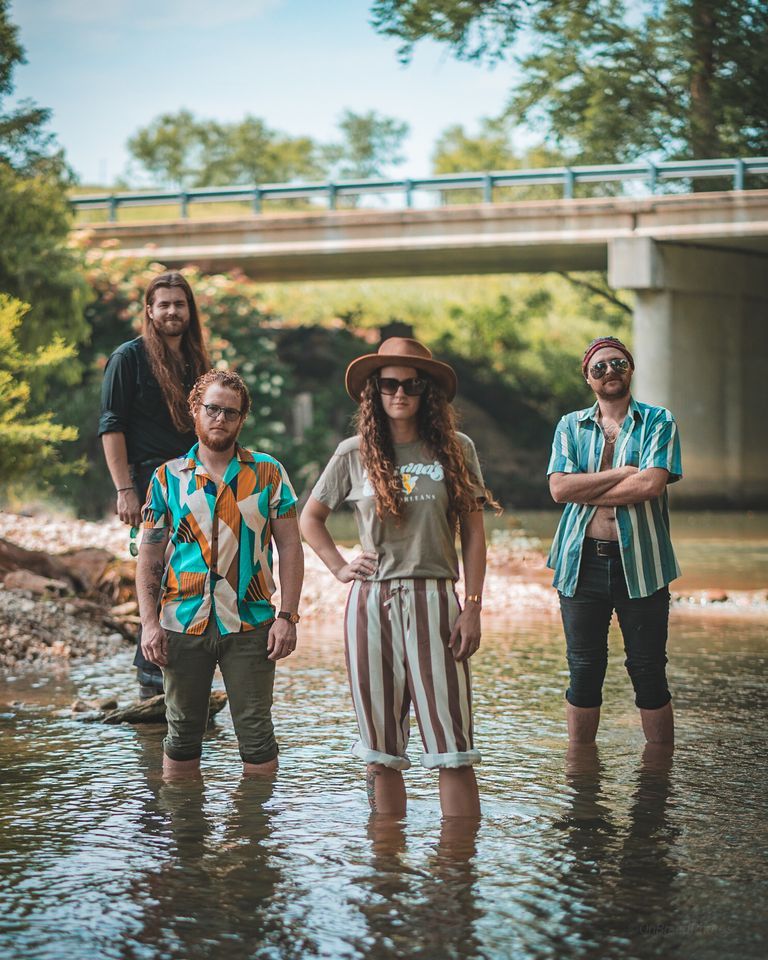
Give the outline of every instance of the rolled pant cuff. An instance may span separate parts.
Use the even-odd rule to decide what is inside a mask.
[[[426,753],[422,755],[421,760],[422,766],[428,769],[441,768],[458,768],[472,766],[482,761],[480,751],[474,750],[469,751],[453,753],[433,754]]]
[[[578,697],[572,694],[571,694],[570,690],[566,692],[565,697],[568,703],[577,708],[588,709],[597,708],[602,706],[602,696],[599,694],[592,698],[586,697]]]
[[[654,700],[646,701],[641,703],[640,698],[636,698],[635,701],[636,706],[640,709],[651,710],[656,710],[662,708],[672,701],[672,697],[668,691],[660,701]]]
[[[164,754],[170,759],[176,761],[186,761],[200,759],[202,754],[202,747],[190,749],[176,748],[163,743],[163,748]]]
[[[407,756],[400,757],[394,755],[390,755],[377,751],[368,748],[358,740],[351,748],[351,753],[367,763],[372,764],[379,764],[388,768],[398,770],[404,770],[410,767],[411,763]]]
[[[277,758],[279,753],[277,742],[270,747],[257,753],[246,754],[241,748],[240,752],[240,756],[244,764],[245,763],[257,765],[269,762]]]

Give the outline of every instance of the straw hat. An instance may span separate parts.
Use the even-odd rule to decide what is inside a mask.
[[[456,395],[457,379],[454,370],[448,364],[433,359],[431,351],[417,340],[408,338],[392,337],[383,342],[376,353],[362,356],[351,362],[346,370],[345,383],[347,391],[354,401],[359,403],[366,380],[375,371],[387,366],[401,366],[414,367],[435,381],[445,392],[449,401]]]

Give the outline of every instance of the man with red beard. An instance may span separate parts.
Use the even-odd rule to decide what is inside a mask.
[[[237,374],[213,369],[198,379],[188,397],[198,441],[184,457],[163,464],[154,472],[143,514],[143,535],[137,568],[137,585],[142,625],[142,648],[147,659],[163,668],[168,733],[164,741],[164,771],[167,776],[195,774],[199,768],[212,679],[217,664],[223,676],[245,773],[270,773],[277,769],[277,748],[271,716],[275,662],[294,651],[303,571],[303,555],[297,522],[296,497],[283,466],[269,455],[242,448],[236,441],[251,405],[247,386]],[[272,541],[280,555],[281,610],[277,613],[270,600],[275,588],[272,572]],[[173,547],[169,559],[164,559],[169,536]]]
[[[565,415],[557,425],[548,471],[550,491],[555,502],[566,504],[548,559],[559,594],[570,676],[566,707],[569,741],[593,744],[597,732],[608,653],[608,632],[614,609],[617,613],[626,652],[626,662],[647,742],[672,743],[675,735],[665,668],[669,605],[668,583],[680,574],[670,539],[667,485],[682,478],[679,437],[674,417],[667,409],[635,401],[630,391],[635,362],[629,350],[618,338],[599,337],[588,345],[582,361],[582,374],[597,399],[592,407]]]

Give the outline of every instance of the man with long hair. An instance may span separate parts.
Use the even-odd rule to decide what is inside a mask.
[[[283,465],[267,454],[243,448],[236,441],[252,405],[245,382],[233,371],[210,370],[196,382],[188,398],[198,440],[185,455],[165,463],[154,472],[143,514],[143,532],[136,577],[143,632],[142,641],[145,657],[164,669],[168,733],[164,741],[164,773],[171,777],[197,774],[207,722],[211,684],[216,666],[221,668],[245,773],[270,774],[276,770],[278,750],[270,714],[276,661],[294,652],[303,572],[303,553],[298,529],[295,494]],[[278,550],[281,610],[276,611],[271,599],[275,591],[272,569],[273,544]],[[166,562],[168,540],[173,546]]]
[[[194,295],[186,279],[179,272],[165,272],[154,277],[145,291],[142,332],[140,336],[119,346],[108,360],[102,386],[99,431],[109,471],[117,493],[116,513],[124,523],[137,528],[141,521],[141,511],[153,471],[162,463],[187,451],[195,441],[194,427],[186,399],[193,384],[210,366]],[[144,658],[139,637],[135,659],[141,696],[145,698],[163,692],[162,674],[159,668]]]

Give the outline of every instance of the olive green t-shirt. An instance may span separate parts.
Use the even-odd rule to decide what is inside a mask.
[[[454,534],[447,522],[448,497],[442,464],[423,447],[421,441],[395,445],[395,457],[403,482],[405,513],[399,524],[389,517],[382,521],[376,514],[374,493],[359,455],[359,437],[351,437],[339,445],[312,491],[313,497],[333,510],[346,501],[354,506],[362,549],[378,554],[378,568],[373,580],[413,577],[458,579],[458,563]],[[457,433],[473,485],[473,491],[480,502],[485,497],[485,486],[474,445],[467,435]]]

